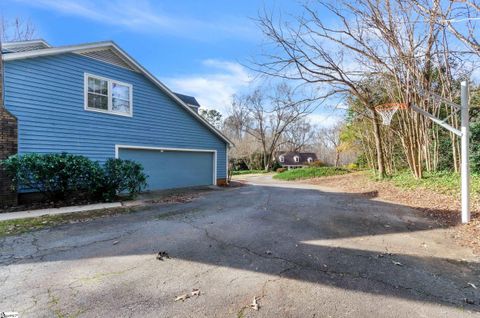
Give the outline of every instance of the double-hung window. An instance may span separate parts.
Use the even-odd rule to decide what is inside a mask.
[[[85,74],[85,109],[89,111],[94,111],[126,116],[132,116],[133,111],[132,106],[132,85],[114,80],[90,74]]]

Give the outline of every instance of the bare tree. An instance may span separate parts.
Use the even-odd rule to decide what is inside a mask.
[[[36,28],[30,20],[25,20],[18,17],[10,20],[2,16],[0,19],[0,39],[2,42],[19,41],[24,41],[33,39],[36,35]]]
[[[315,10],[305,4],[304,8],[305,14],[298,17],[294,24],[284,23],[276,23],[271,15],[265,14],[259,19],[260,27],[267,38],[271,40],[270,52],[266,57],[266,61],[256,63],[258,70],[264,74],[281,78],[299,81],[319,87],[317,98],[324,99],[337,95],[353,95],[363,102],[365,108],[369,109],[372,115],[371,119],[373,124],[377,157],[378,171],[382,178],[385,174],[385,166],[382,154],[383,148],[379,119],[378,115],[374,110],[375,105],[374,98],[368,86],[360,85],[369,75],[365,69],[357,68],[363,64],[358,63],[353,67],[351,56],[357,54],[355,45],[343,40],[347,35],[345,30],[333,30],[325,26]],[[328,4],[318,1],[317,3],[323,8],[338,14],[336,9]]]
[[[385,175],[385,146],[378,115],[375,110],[378,100],[375,86],[372,90],[372,76],[384,88],[390,102],[414,103],[432,113],[437,114],[441,105],[426,99],[421,92],[430,91],[440,88],[434,75],[439,73],[445,87],[455,87],[448,83],[453,73],[450,66],[462,61],[450,50],[441,25],[438,21],[443,19],[440,0],[432,1],[428,11],[428,20],[412,1],[396,0],[382,1],[374,0],[340,1],[334,2],[319,0],[305,4],[303,12],[292,22],[275,23],[271,15],[265,14],[258,21],[264,33],[271,41],[265,61],[257,62],[260,71],[269,75],[297,80],[318,86],[322,84],[321,98],[342,94],[354,95],[370,113],[375,143],[377,168],[380,176]],[[410,110],[400,114],[397,129],[395,133],[402,142],[404,153],[414,177],[422,177],[422,169],[434,170],[438,149],[436,133],[429,121]],[[335,19],[327,26],[321,17],[326,13]],[[456,94],[451,90],[444,90],[440,93],[451,99]],[[455,115],[448,120],[456,121]]]
[[[430,19],[435,16],[431,12],[435,10],[439,12],[436,16],[439,19],[435,22],[442,26],[446,27],[451,34],[470,48],[476,55],[480,56],[480,36],[477,30],[479,26],[480,16],[480,2],[476,0],[446,1],[443,6],[440,0],[433,1],[433,7],[431,1],[423,0],[412,0],[419,8],[426,18]]]
[[[344,122],[340,122],[329,128],[324,128],[319,131],[318,136],[324,145],[326,149],[331,149],[334,153],[334,167],[338,167],[340,160],[341,153],[345,150],[342,146],[341,135],[342,130],[344,126]]]
[[[314,140],[315,136],[315,130],[311,123],[307,119],[303,119],[295,122],[286,129],[284,133],[283,140],[281,147],[293,152],[304,151],[311,147],[311,145]]]
[[[280,84],[273,89],[272,94],[268,95],[264,89],[257,89],[250,94],[244,96],[236,97],[231,116],[233,122],[238,123],[237,126],[241,126],[242,131],[254,138],[260,145],[263,156],[263,166],[265,170],[269,170],[273,160],[274,154],[278,147],[286,130],[292,125],[306,116],[314,109],[314,101],[305,98],[299,99],[294,90],[285,84]]]

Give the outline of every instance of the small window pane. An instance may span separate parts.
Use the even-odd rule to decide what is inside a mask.
[[[88,91],[91,92],[99,94],[106,95],[108,94],[108,81],[92,78],[88,78]]]
[[[113,98],[112,101],[112,111],[119,112],[128,113],[126,114],[130,113],[130,106],[129,101],[126,101],[121,99]]]
[[[129,87],[115,83],[113,83],[112,86],[112,94],[113,98],[119,98],[125,100],[129,100]]]
[[[88,78],[88,92],[94,92],[95,90],[95,79],[91,78]]]
[[[108,93],[108,82],[103,80],[96,80],[96,92],[100,94],[107,95]]]
[[[104,110],[108,110],[108,97],[89,93],[88,96],[88,107],[93,108]]]

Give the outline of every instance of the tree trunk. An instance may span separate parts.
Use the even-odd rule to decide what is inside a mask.
[[[377,113],[373,110],[373,127],[375,143],[376,150],[377,164],[378,176],[382,179],[386,177],[385,166],[383,154],[383,148],[379,122]]]

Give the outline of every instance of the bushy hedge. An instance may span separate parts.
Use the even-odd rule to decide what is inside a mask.
[[[298,180],[315,178],[346,174],[350,172],[349,170],[343,168],[327,167],[307,167],[305,168],[301,168],[288,170],[282,173],[279,173],[273,176],[273,178],[283,180]]]
[[[130,160],[112,159],[108,159],[104,165],[103,170],[103,174],[100,186],[97,190],[104,200],[109,201],[115,198],[117,194],[127,192],[130,196],[134,196],[146,187],[146,176],[143,172],[143,167],[139,164]]]
[[[125,192],[133,197],[146,186],[146,177],[140,164],[131,161],[118,159],[108,159],[103,166],[83,156],[64,153],[58,154],[40,154],[33,153],[20,156],[14,155],[1,162],[4,167],[11,177],[14,183],[25,189],[39,191],[47,200],[55,202],[67,200],[71,201],[81,197],[91,201],[113,201],[119,193]]]

